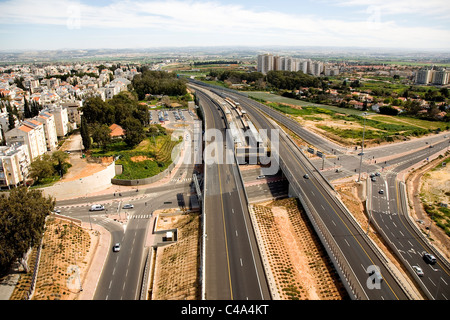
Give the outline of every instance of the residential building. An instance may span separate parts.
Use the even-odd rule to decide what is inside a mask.
[[[47,146],[47,151],[51,151],[55,150],[58,144],[57,134],[55,122],[54,117],[54,115],[48,112],[44,111],[42,111],[37,117],[33,118],[35,120],[43,124],[44,128],[44,130]]]
[[[431,82],[432,78],[432,70],[430,69],[425,68],[418,70],[416,74],[416,83],[419,84],[427,84]]]
[[[68,113],[66,108],[59,107],[53,106],[52,108],[45,110],[48,112],[52,114],[53,114],[55,123],[56,131],[58,137],[64,137],[70,130],[71,129],[69,123]]]
[[[274,70],[274,56],[271,54],[266,54],[262,55],[258,55],[257,71],[263,73],[263,74],[267,74],[268,71]]]
[[[27,146],[19,143],[13,143],[12,145],[6,146],[0,146],[0,188],[15,186],[25,181],[28,176],[28,171],[29,165],[31,160],[29,155]]]
[[[11,145],[15,143],[23,144],[27,146],[29,155],[31,160],[32,160],[43,154],[47,151],[47,146],[44,129],[44,125],[37,121],[32,119],[28,119],[22,123],[19,127],[14,128],[5,133],[5,138],[7,145]]]
[[[432,83],[434,84],[441,85],[445,85],[449,83],[450,70],[447,70],[443,68],[440,69],[433,72]]]

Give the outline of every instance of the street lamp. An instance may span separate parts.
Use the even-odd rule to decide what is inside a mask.
[[[359,173],[358,182],[362,181],[361,180],[361,176],[362,160],[364,152],[364,147],[365,129],[365,125],[367,113],[365,111],[362,115],[364,119],[363,132],[363,137],[362,141],[361,150],[360,156],[361,154],[360,161]]]

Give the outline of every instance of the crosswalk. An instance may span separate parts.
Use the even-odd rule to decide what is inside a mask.
[[[148,215],[134,215],[130,216],[130,219],[148,219],[152,218],[152,215],[150,214],[146,214]]]
[[[192,177],[188,178],[175,178],[171,179],[171,182],[177,183],[184,182],[188,182],[192,181]]]

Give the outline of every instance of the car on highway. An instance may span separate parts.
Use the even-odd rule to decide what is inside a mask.
[[[61,210],[57,209],[56,208],[53,212],[56,214],[60,214],[61,212]]]
[[[260,175],[256,178],[258,179],[262,179],[265,178],[265,175]]]
[[[94,205],[93,204],[89,210],[90,211],[100,211],[105,210],[105,209],[103,205],[95,204]]]
[[[371,181],[376,182],[376,177],[372,177],[371,180]]]
[[[120,250],[120,243],[116,243],[113,247],[113,251],[115,252],[119,252]]]
[[[379,194],[384,194],[384,190],[382,188],[380,191],[379,189]]]
[[[436,258],[432,255],[428,253],[424,253],[423,258],[428,264],[435,264],[436,262]]]
[[[126,209],[130,209],[134,208],[134,205],[130,204],[126,204],[121,208]]]
[[[306,173],[303,177],[306,179],[309,179],[309,175],[307,174]]]
[[[422,270],[419,266],[412,266],[413,270],[414,269],[418,276],[422,277],[424,274]]]

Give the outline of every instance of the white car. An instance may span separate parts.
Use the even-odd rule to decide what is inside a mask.
[[[116,243],[113,247],[113,251],[116,252],[120,251],[120,243]]]
[[[104,206],[102,205],[98,205],[98,204],[96,205],[92,205],[90,209],[88,210],[91,211],[100,211],[105,210]]]
[[[123,207],[123,209],[130,209],[134,208],[134,205],[130,204],[125,204]]]
[[[422,277],[424,274],[422,270],[419,266],[412,266],[413,270],[414,269],[418,276]]]

